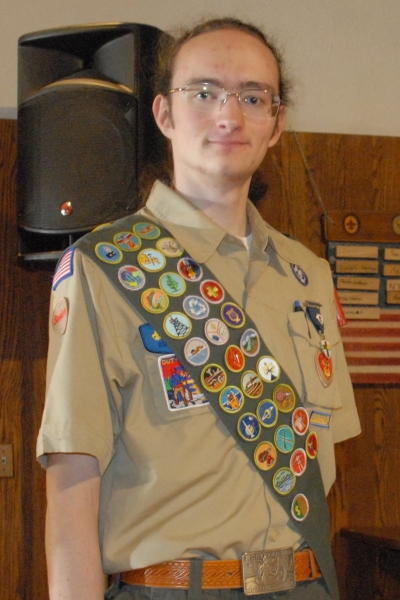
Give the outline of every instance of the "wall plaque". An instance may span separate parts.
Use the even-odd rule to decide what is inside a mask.
[[[325,216],[324,223],[325,236],[328,242],[328,256],[339,298],[348,322],[341,330],[347,362],[353,383],[368,383],[372,384],[393,383],[400,383],[400,214],[364,212],[332,211]]]

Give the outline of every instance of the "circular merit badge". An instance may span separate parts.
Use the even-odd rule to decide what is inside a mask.
[[[332,359],[327,357],[325,353],[321,349],[317,349],[315,359],[316,367],[318,375],[323,385],[327,387],[332,383],[333,379],[333,366]]]
[[[252,357],[256,356],[260,350],[260,340],[258,332],[252,328],[248,328],[243,334],[240,341],[240,346],[245,355]]]
[[[263,356],[258,359],[257,365],[257,371],[261,378],[268,383],[272,383],[279,379],[281,371],[280,367],[277,361],[273,357],[269,356]]]
[[[231,327],[236,329],[240,328],[244,325],[245,321],[245,315],[243,311],[239,306],[232,302],[227,302],[222,305],[221,310],[221,316],[225,323]]]
[[[274,402],[268,398],[264,400],[260,401],[257,407],[257,415],[260,421],[262,426],[269,428],[273,427],[277,423],[278,417],[278,410]]]
[[[257,447],[254,453],[254,460],[257,467],[263,471],[267,471],[271,469],[276,465],[277,461],[277,453],[276,449],[273,444],[267,441],[262,441]]]
[[[171,237],[165,237],[157,241],[156,245],[157,249],[168,257],[172,258],[181,256],[183,253],[183,248],[177,240]]]
[[[275,401],[278,408],[280,412],[288,413],[292,411],[295,407],[296,399],[295,394],[293,390],[289,385],[285,384],[278,384],[273,391],[273,400]]]
[[[209,302],[213,304],[221,303],[225,296],[225,293],[221,285],[217,282],[213,280],[208,279],[203,281],[200,285],[200,291],[203,297]]]
[[[189,281],[195,282],[200,280],[202,276],[202,268],[197,262],[192,259],[188,257],[184,257],[179,260],[177,264],[177,269],[180,275],[185,279]]]
[[[204,331],[205,335],[210,342],[216,345],[223,345],[228,342],[229,336],[229,332],[227,326],[220,319],[212,318],[205,322]]]
[[[163,325],[164,331],[171,337],[176,339],[180,338],[184,338],[191,334],[192,326],[190,319],[184,314],[179,312],[171,312],[165,317]]]
[[[242,376],[241,382],[241,386],[246,396],[250,398],[255,399],[259,398],[262,394],[263,390],[263,384],[261,380],[257,374],[253,371],[246,371]]]
[[[235,413],[239,412],[242,408],[245,401],[244,396],[242,392],[238,387],[234,386],[228,386],[223,389],[220,395],[219,402],[222,409],[223,410],[228,413]]]
[[[206,341],[199,337],[190,338],[186,343],[184,350],[184,354],[186,358],[189,363],[195,366],[199,366],[204,364],[208,361],[210,354],[210,349]]]
[[[261,427],[259,422],[257,418],[254,414],[250,413],[244,413],[239,419],[237,425],[237,430],[240,436],[244,440],[249,442],[257,440],[261,433]]]
[[[144,286],[145,282],[145,276],[142,271],[138,268],[132,265],[126,265],[121,267],[118,272],[118,278],[120,282],[126,289],[134,291],[140,290]]]
[[[307,456],[311,459],[315,459],[318,453],[318,448],[319,446],[317,434],[314,432],[310,432],[307,437],[306,440],[306,450]]]
[[[208,317],[210,308],[208,304],[202,297],[194,295],[188,295],[183,300],[183,308],[187,315],[196,320],[199,320]]]
[[[167,295],[161,290],[157,288],[148,288],[143,291],[141,297],[141,301],[143,308],[149,312],[155,314],[159,314],[163,312],[168,308],[169,304],[169,300]]]
[[[133,225],[133,232],[140,237],[144,239],[153,240],[160,236],[160,229],[155,225],[151,223],[145,222],[141,222]]]
[[[95,248],[95,252],[98,258],[104,262],[111,264],[117,264],[122,261],[123,255],[122,251],[114,245],[107,242],[101,242],[96,244]]]
[[[57,302],[53,310],[52,317],[52,327],[55,333],[61,336],[65,333],[67,325],[68,317],[68,302],[66,298],[62,297]]]
[[[125,252],[130,252],[137,251],[140,247],[142,242],[140,238],[131,232],[127,232],[123,231],[115,234],[113,240],[115,245]]]
[[[303,407],[299,407],[294,410],[292,417],[292,426],[296,434],[302,436],[306,434],[309,426],[309,416],[307,411]]]
[[[160,288],[164,291],[171,296],[181,296],[185,292],[186,288],[186,282],[181,276],[176,273],[172,272],[165,272],[160,276],[159,283]]]
[[[229,370],[236,372],[240,372],[244,367],[245,363],[245,359],[243,354],[241,350],[238,346],[233,345],[229,345],[225,352],[225,363]]]
[[[290,467],[297,477],[300,477],[305,472],[307,465],[307,456],[305,450],[302,448],[297,448],[293,453],[290,459]]]
[[[292,452],[295,444],[295,438],[293,430],[287,425],[282,425],[275,430],[274,438],[275,444],[279,451],[285,454]]]
[[[201,380],[203,385],[205,389],[211,392],[218,392],[222,390],[226,385],[227,381],[227,376],[225,370],[220,366],[216,364],[210,364],[203,368],[201,375]]]
[[[309,504],[308,500],[304,494],[297,494],[294,498],[292,502],[291,508],[291,512],[292,516],[296,521],[301,522],[305,520],[309,513]]]
[[[147,248],[140,251],[137,256],[137,260],[140,266],[145,270],[149,272],[156,272],[160,271],[165,267],[166,263],[166,258],[162,253],[157,250],[151,248]]]
[[[280,469],[274,474],[272,482],[274,490],[281,495],[286,495],[290,493],[295,486],[296,482],[296,478],[293,472],[289,468],[285,467]]]

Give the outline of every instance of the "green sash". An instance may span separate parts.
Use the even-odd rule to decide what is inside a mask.
[[[280,366],[279,378],[268,372],[269,366],[277,363],[261,338],[256,356],[250,356],[254,351],[250,342],[243,369],[236,372],[227,367],[226,354],[228,346],[240,347],[240,341],[245,331],[257,328],[255,324],[223,289],[224,299],[220,300],[222,286],[204,264],[194,269],[189,256],[165,228],[134,215],[99,229],[80,239],[75,245],[101,267],[116,289],[155,330],[161,336],[190,374],[230,433],[235,439],[292,520],[295,527],[313,550],[333,599],[338,599],[338,589],[330,542],[330,520],[318,462],[313,451],[308,452],[307,444],[316,441],[306,435],[293,433],[292,411],[303,405],[289,377]],[[205,323],[210,319],[218,319],[224,323],[229,333],[229,342],[217,344],[208,342],[211,353],[205,365],[195,365],[185,357],[185,342],[195,337],[205,340]],[[189,295],[206,298],[210,313],[205,319],[189,317],[183,308],[183,301]],[[186,292],[180,296],[173,276],[170,291],[164,294],[148,292],[149,288],[160,291],[160,276],[179,273],[185,274]],[[275,400],[278,418],[276,425],[267,427],[263,423],[263,414],[257,413],[257,406],[266,398]],[[296,478],[290,468],[292,455],[299,447],[307,451],[307,468],[301,476]],[[240,390],[243,403],[238,410],[237,403],[231,408],[221,400],[221,380],[225,389],[230,386]],[[277,441],[283,451],[278,450],[276,464],[268,470],[264,470],[263,460],[270,454],[268,449],[272,443],[275,449]],[[293,518],[302,511],[294,503],[303,494],[309,502],[309,511],[304,521]],[[213,281],[206,290],[209,296],[202,296],[200,287],[207,280]],[[220,379],[213,390],[213,375]],[[147,299],[142,303],[142,295],[145,291]],[[242,386],[254,396],[248,397]],[[242,375],[251,370],[257,379],[250,374]],[[254,381],[257,389],[252,389]]]

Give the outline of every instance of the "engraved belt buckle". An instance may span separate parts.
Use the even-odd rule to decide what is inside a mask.
[[[245,595],[250,595],[270,593],[292,589],[296,586],[294,555],[293,547],[283,549],[247,552],[242,555],[243,586]]]

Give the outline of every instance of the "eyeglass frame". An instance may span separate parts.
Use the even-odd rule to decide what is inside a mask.
[[[257,91],[268,92],[272,98],[272,107],[277,105],[277,110],[275,115],[263,117],[256,117],[250,114],[250,118],[265,119],[269,119],[276,118],[279,114],[280,109],[282,102],[279,94],[275,94],[270,88],[246,87],[239,92],[230,92],[224,87],[216,83],[204,81],[197,84],[205,86],[210,85],[218,88],[225,93],[225,98],[221,100],[221,102],[219,110],[221,110],[222,106],[226,104],[228,96],[235,96],[237,99],[243,115],[249,117],[248,113],[243,111],[243,104],[241,100],[241,94],[247,91]],[[184,87],[174,88],[168,91],[167,95],[177,92],[185,92],[190,85],[196,86],[196,82],[188,82]],[[200,111],[203,109],[196,109]]]

